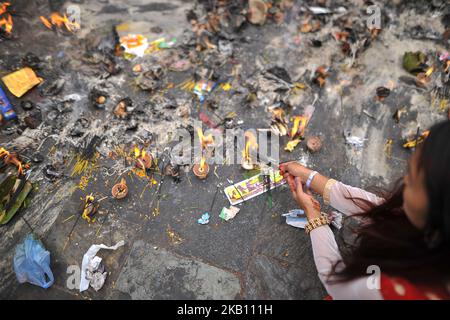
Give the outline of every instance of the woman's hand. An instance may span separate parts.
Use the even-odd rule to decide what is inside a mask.
[[[307,180],[309,175],[312,171],[312,170],[294,161],[290,161],[290,162],[283,163],[279,165],[280,172],[284,177],[286,179],[288,174],[294,177],[300,177],[302,181],[306,181]]]
[[[279,168],[281,174],[287,181],[289,176],[293,178],[298,177],[304,183],[307,181],[313,171],[310,169],[296,162],[293,161],[280,164]],[[316,193],[323,197],[325,188],[329,180],[330,179],[320,174],[315,174],[311,182],[309,187]],[[309,190],[307,194],[310,195]]]
[[[320,204],[311,194],[309,190],[305,192],[303,190],[303,185],[302,181],[300,177],[294,177],[288,173],[286,179],[292,193],[294,199],[300,207],[300,208],[304,210],[308,220],[312,220],[321,216],[321,209]]]

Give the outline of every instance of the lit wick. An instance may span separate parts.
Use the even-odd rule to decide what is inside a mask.
[[[152,164],[152,159],[153,161],[151,154],[143,150],[144,151],[140,151],[138,148],[135,148],[135,156],[136,160],[135,163],[136,167],[140,168],[141,169],[147,169],[151,168]]]
[[[254,163],[250,154],[250,149],[256,149],[258,146],[256,138],[251,132],[247,132],[246,131],[245,136],[246,141],[245,148],[242,152],[242,161],[241,165],[243,169],[247,170],[251,170],[255,168],[256,164]]]
[[[248,170],[253,170],[255,167],[255,163],[254,165],[251,159],[246,159],[244,158],[241,165],[243,169]]]
[[[120,182],[114,185],[112,189],[112,194],[114,198],[118,199],[122,199],[126,197],[128,193],[128,187],[124,178],[122,178]]]
[[[192,169],[195,176],[201,180],[207,179],[206,178],[209,172],[209,166],[206,162],[206,158],[202,157],[200,164],[194,164],[193,169]]]

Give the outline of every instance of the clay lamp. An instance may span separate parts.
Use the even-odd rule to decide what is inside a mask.
[[[103,106],[106,102],[106,97],[102,95],[101,95],[97,97],[95,101],[96,105],[100,108],[103,108]]]
[[[320,150],[322,146],[322,142],[320,138],[317,136],[311,136],[307,138],[306,139],[306,144],[307,148],[311,153],[315,153],[319,151]]]
[[[241,164],[242,168],[246,170],[253,170],[255,167],[255,165],[250,158],[248,159],[244,158]]]
[[[141,169],[147,169],[151,168],[152,164],[152,158],[151,154],[145,151],[140,151],[139,149],[135,148],[135,157],[136,159],[135,163],[136,167],[140,168]]]
[[[198,179],[202,180],[206,179],[207,176],[209,172],[209,166],[206,162],[206,158],[202,157],[200,164],[194,164],[193,168],[192,170],[194,174]]]
[[[128,187],[124,178],[122,178],[120,182],[114,185],[112,189],[112,196],[116,199],[122,199],[126,197],[128,193]]]

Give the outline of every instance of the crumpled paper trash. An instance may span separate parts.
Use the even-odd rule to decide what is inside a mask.
[[[286,217],[286,222],[287,224],[297,228],[305,228],[306,223],[307,225],[307,220],[306,215],[305,215],[303,210],[299,209],[294,209],[287,212],[289,213],[282,214],[282,216]]]
[[[89,261],[88,267],[86,271],[86,279],[90,281],[90,286],[94,288],[96,291],[100,290],[103,286],[106,280],[107,274],[105,271],[104,265],[101,263],[102,259],[101,257],[95,256],[94,258]]]
[[[230,206],[230,208],[228,208],[224,207],[221,212],[220,211],[219,217],[226,221],[233,219],[240,210],[241,209],[235,206]]]
[[[426,55],[422,52],[418,51],[416,52],[405,52],[403,58],[403,65],[404,69],[413,74],[416,75],[421,72],[425,70],[424,66],[426,61]]]
[[[113,246],[109,247],[103,244],[97,245],[92,245],[87,252],[83,256],[81,273],[80,288],[80,292],[87,290],[92,280],[93,280],[92,285],[97,292],[103,285],[107,275],[103,275],[103,272],[93,272],[89,270],[96,270],[100,267],[101,258],[96,255],[100,249],[116,250],[126,243],[122,240]],[[87,278],[88,270],[90,273],[90,279]],[[99,273],[102,275],[95,275],[95,273]],[[104,279],[98,279],[103,278]]]
[[[145,52],[149,47],[148,39],[144,36],[140,34],[129,34],[126,36],[124,36],[120,38],[120,44],[124,49],[125,53],[141,57],[145,56]]]
[[[30,67],[26,67],[19,70],[9,74],[3,77],[2,80],[11,93],[17,97],[21,97],[32,88],[42,82],[42,79],[37,77],[34,71]]]
[[[281,215],[285,217],[286,217],[286,222],[287,224],[297,228],[302,228],[304,229],[308,221],[307,220],[306,215],[304,215],[304,211],[300,209],[294,209],[290,211],[287,213]],[[342,227],[343,214],[337,211],[333,211],[327,215],[332,225],[338,229]]]
[[[204,225],[209,223],[210,216],[208,212],[205,213],[197,220],[198,224]]]
[[[345,139],[346,139],[346,143],[354,147],[358,148],[362,148],[364,146],[364,142],[368,139],[360,138],[362,137],[352,136],[346,136]]]

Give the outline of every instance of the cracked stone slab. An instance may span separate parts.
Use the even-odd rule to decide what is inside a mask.
[[[240,292],[240,283],[237,276],[229,272],[199,261],[176,255],[164,249],[157,249],[141,240],[137,240],[134,244],[127,262],[117,280],[115,289],[121,292],[122,295],[127,294],[133,299],[234,299]]]

